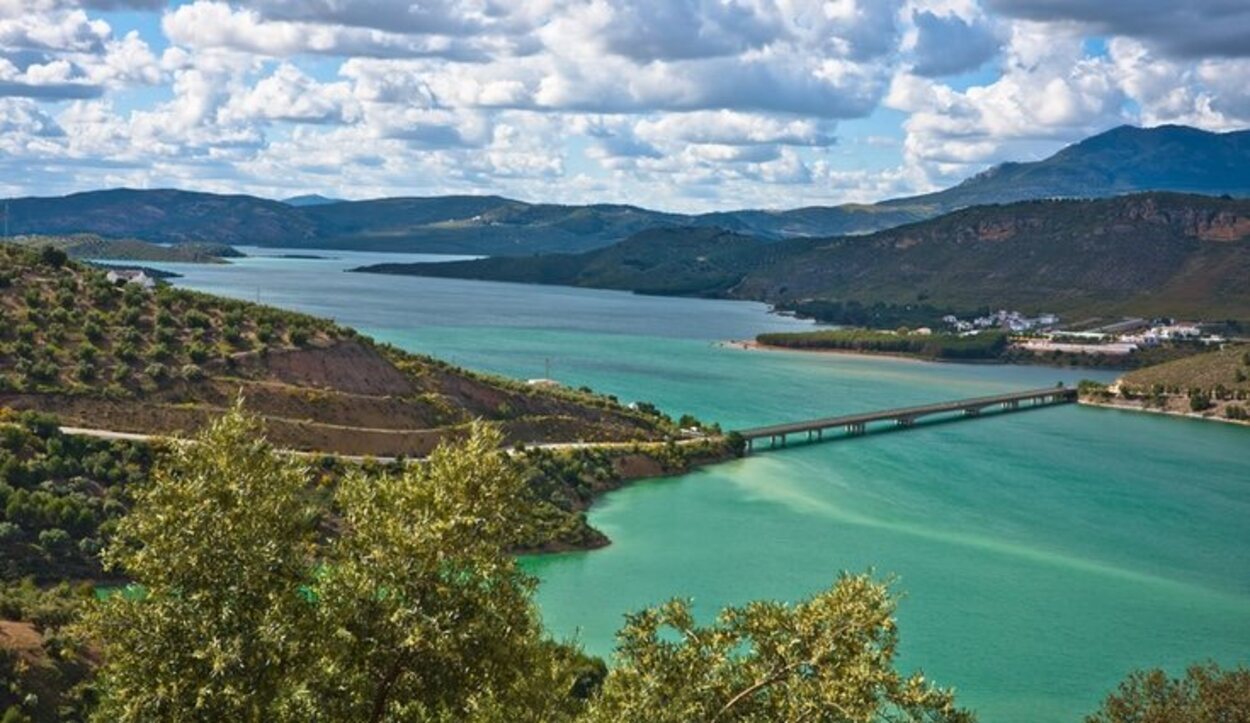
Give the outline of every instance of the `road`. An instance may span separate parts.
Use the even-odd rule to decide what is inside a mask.
[[[62,434],[118,441],[132,441],[150,443],[156,441],[177,441],[179,439],[167,436],[70,426],[60,426]],[[535,448],[553,450],[597,449],[627,449],[637,445],[662,444],[662,442],[571,442],[559,443],[526,444],[525,448]],[[314,452],[284,449],[279,451],[284,454],[317,459],[327,456],[360,463],[367,461],[389,463],[397,461],[399,457],[383,456],[355,455],[327,452]],[[698,437],[678,440],[676,444],[685,445],[718,439],[714,437]],[[420,461],[424,458],[406,457],[412,461]],[[516,452],[514,448],[507,451],[511,454]]]

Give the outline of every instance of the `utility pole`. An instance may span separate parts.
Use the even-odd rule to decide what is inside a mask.
[[[545,366],[544,379],[551,379],[551,361],[549,356],[545,360]]]

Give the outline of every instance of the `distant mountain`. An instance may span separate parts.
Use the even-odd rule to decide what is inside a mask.
[[[561,284],[678,295],[695,295],[759,300],[794,309],[818,300],[907,306],[922,304],[941,309],[1014,308],[1094,316],[1112,314],[1196,316],[1211,319],[1250,319],[1250,201],[1166,193],[1146,193],[1099,200],[1058,200],[972,207],[934,219],[866,235],[773,242],[730,232],[673,228],[645,231],[615,246],[582,254],[433,264],[384,264],[360,270],[384,273]]]
[[[923,207],[938,213],[976,205],[1053,198],[1099,198],[1150,190],[1217,195],[1250,196],[1250,131],[1214,133],[1186,126],[1165,125],[1149,129],[1123,125],[1070,146],[1041,161],[999,164],[945,191],[883,202],[878,207]]]
[[[81,193],[56,198],[19,198],[8,202],[10,234],[62,234],[93,233],[112,238],[133,238],[156,243],[205,242],[232,244],[275,242],[297,247],[314,239],[318,233],[315,225],[298,209],[279,202],[242,195],[222,195],[166,189],[154,190],[116,189]]]
[[[10,201],[11,233],[88,233],[158,242],[202,241],[277,247],[527,256],[538,253],[576,253],[610,245],[646,229],[660,227],[719,228],[768,240],[864,234],[925,219],[968,206],[1042,198],[1097,198],[1150,190],[1250,196],[1250,131],[1217,134],[1174,125],[1142,130],[1126,126],[1095,136],[1038,162],[1002,164],[945,191],[868,205],[856,204],[775,211],[750,209],[692,215],[658,212],[627,205],[573,205],[533,204],[495,196],[451,196],[342,201],[311,195],[275,201],[240,195],[226,196],[170,190],[113,190],[75,194],[60,198],[23,198]]]
[[[342,202],[342,199],[331,198],[316,194],[305,194],[282,199],[282,203],[292,206],[299,207],[314,206],[338,203]]]

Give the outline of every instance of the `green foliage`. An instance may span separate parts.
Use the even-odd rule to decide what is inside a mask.
[[[0,411],[0,547],[0,580],[13,580],[36,574],[41,581],[100,575],[96,551],[127,506],[128,488],[147,474],[152,455],[148,446],[131,442],[100,440],[62,435],[53,419],[29,413],[13,415],[6,421]]]
[[[1240,667],[1233,670],[1224,670],[1214,663],[1189,667],[1183,678],[1172,678],[1160,669],[1133,672],[1107,697],[1099,711],[1085,719],[1087,723],[1233,723],[1250,720],[1250,670]]]
[[[300,589],[308,583],[316,520],[307,493],[309,480],[300,462],[276,455],[263,438],[258,423],[237,410],[207,428],[192,444],[178,445],[153,471],[151,482],[135,492],[135,510],[121,521],[105,560],[143,587],[142,595],[113,595],[87,615],[86,628],[102,648],[106,662],[98,680],[103,695],[96,720],[123,721],[186,719],[251,721],[272,720],[273,706],[289,694],[289,680],[298,661],[305,657],[312,607]]]
[[[401,476],[349,474],[334,497],[338,535],[318,546],[312,477],[299,461],[277,455],[266,443],[257,422],[236,410],[159,464],[150,483],[137,493],[134,512],[123,520],[106,557],[141,585],[142,595],[114,595],[88,614],[84,628],[101,644],[107,662],[101,671],[99,720],[119,721],[185,718],[252,721],[299,720],[463,719],[481,716],[482,711],[533,711],[514,720],[547,720],[577,703],[569,694],[578,675],[574,657],[543,641],[529,595],[532,585],[505,551],[525,510],[517,501],[523,482],[498,448],[498,434],[479,427],[462,446],[441,448],[426,465],[409,467]]]
[[[904,678],[893,668],[898,639],[894,616],[896,600],[887,587],[865,575],[843,575],[833,588],[795,605],[762,601],[723,610],[711,626],[698,626],[687,602],[678,600],[628,616],[625,628],[619,633],[616,660],[599,696],[592,700],[588,720],[605,722],[766,721],[829,720],[870,722],[879,720],[972,721],[972,715],[955,707],[952,693],[934,687],[919,674]]]
[[[39,256],[40,262],[53,268],[59,268],[65,264],[68,260],[68,256],[63,250],[50,246],[45,246],[40,249]]]
[[[0,343],[10,339],[17,343],[0,353],[0,375],[19,377],[16,387],[36,387],[38,391],[86,393],[100,388],[92,383],[106,378],[120,385],[133,385],[149,362],[164,364],[165,374],[146,374],[151,381],[164,382],[170,369],[208,362],[211,347],[225,340],[239,349],[249,349],[262,326],[270,339],[280,339],[294,325],[302,342],[348,336],[329,322],[274,309],[167,288],[151,292],[134,284],[110,285],[102,271],[66,261],[52,266],[44,257],[45,252],[0,243],[0,269],[11,283],[0,288],[0,292]]]
[[[1007,349],[1008,339],[1004,332],[988,332],[967,336],[943,334],[911,334],[863,329],[834,329],[809,332],[760,334],[756,340],[763,345],[799,349],[830,350],[847,350],[865,352],[906,354],[928,358],[959,359],[995,359]]]
[[[534,584],[509,553],[530,513],[528,484],[516,464],[500,451],[501,437],[489,427],[475,426],[464,442],[442,447],[424,464],[373,474],[350,471],[335,490],[328,520],[318,515],[316,476],[301,462],[270,449],[257,422],[236,409],[190,443],[175,446],[136,495],[134,511],[122,521],[105,557],[136,582],[133,594],[115,594],[88,610],[80,629],[100,646],[104,662],[95,685],[101,699],[93,719],[104,721],[179,720],[295,721],[319,720],[544,721],[782,720],[836,712],[840,720],[871,721],[884,714],[931,721],[969,721],[945,692],[894,671],[894,596],[867,576],[843,577],[834,588],[796,606],[762,603],[726,610],[712,627],[698,628],[683,602],[635,614],[622,633],[618,667],[609,672],[574,649],[545,639],[531,597]]]

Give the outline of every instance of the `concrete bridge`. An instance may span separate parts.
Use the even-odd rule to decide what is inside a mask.
[[[899,427],[912,427],[920,418],[938,415],[957,415],[953,418],[977,417],[986,411],[999,411],[1006,412],[1076,402],[1078,394],[1075,388],[1055,387],[966,399],[948,402],[862,413],[798,422],[758,427],[738,431],[746,441],[748,453],[753,450],[757,441],[767,439],[770,447],[785,446],[792,435],[805,435],[804,440],[811,442],[825,440],[825,431],[844,431],[843,435],[829,437],[833,439],[866,434],[871,423],[889,422]]]

